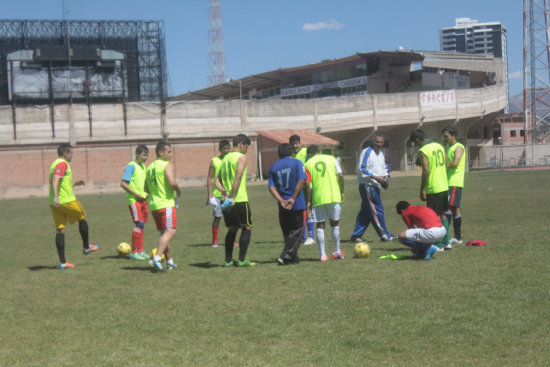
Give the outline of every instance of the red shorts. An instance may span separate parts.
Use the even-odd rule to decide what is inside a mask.
[[[148,220],[148,207],[146,202],[134,202],[133,204],[129,205],[129,209],[132,217],[133,222],[138,222],[138,221],[146,223]]]
[[[160,232],[170,228],[176,229],[177,221],[176,211],[175,207],[168,207],[160,210],[152,211],[152,214],[156,224],[157,230]]]

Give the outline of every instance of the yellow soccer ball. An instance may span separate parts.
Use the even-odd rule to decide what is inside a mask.
[[[130,245],[129,244],[125,242],[121,242],[117,247],[117,251],[119,255],[119,256],[123,256],[126,257],[130,255],[132,249]]]
[[[370,254],[370,249],[369,245],[365,242],[357,242],[354,247],[353,251],[356,258],[367,258]]]

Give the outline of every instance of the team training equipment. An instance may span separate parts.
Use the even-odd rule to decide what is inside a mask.
[[[357,242],[354,247],[353,251],[356,258],[367,258],[370,254],[370,249],[369,245],[365,242]]]
[[[125,242],[121,242],[117,247],[117,251],[120,256],[122,256],[126,257],[130,255],[131,251],[132,250],[130,245],[129,244]]]

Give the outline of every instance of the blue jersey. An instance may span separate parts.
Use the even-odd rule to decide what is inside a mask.
[[[293,196],[296,186],[299,180],[303,180],[306,181],[307,179],[303,163],[297,159],[289,157],[284,157],[272,165],[269,171],[269,186],[275,187],[283,199],[288,199]],[[295,202],[292,210],[306,210],[306,202],[302,189]],[[281,206],[278,207],[282,210]]]

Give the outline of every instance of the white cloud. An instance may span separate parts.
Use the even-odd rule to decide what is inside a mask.
[[[303,30],[308,31],[332,30],[339,30],[346,26],[344,25],[346,24],[342,24],[333,19],[331,19],[329,23],[325,22],[309,23],[305,23],[302,27]]]
[[[508,74],[508,79],[519,79],[523,77],[523,72],[520,70],[513,72]]]

